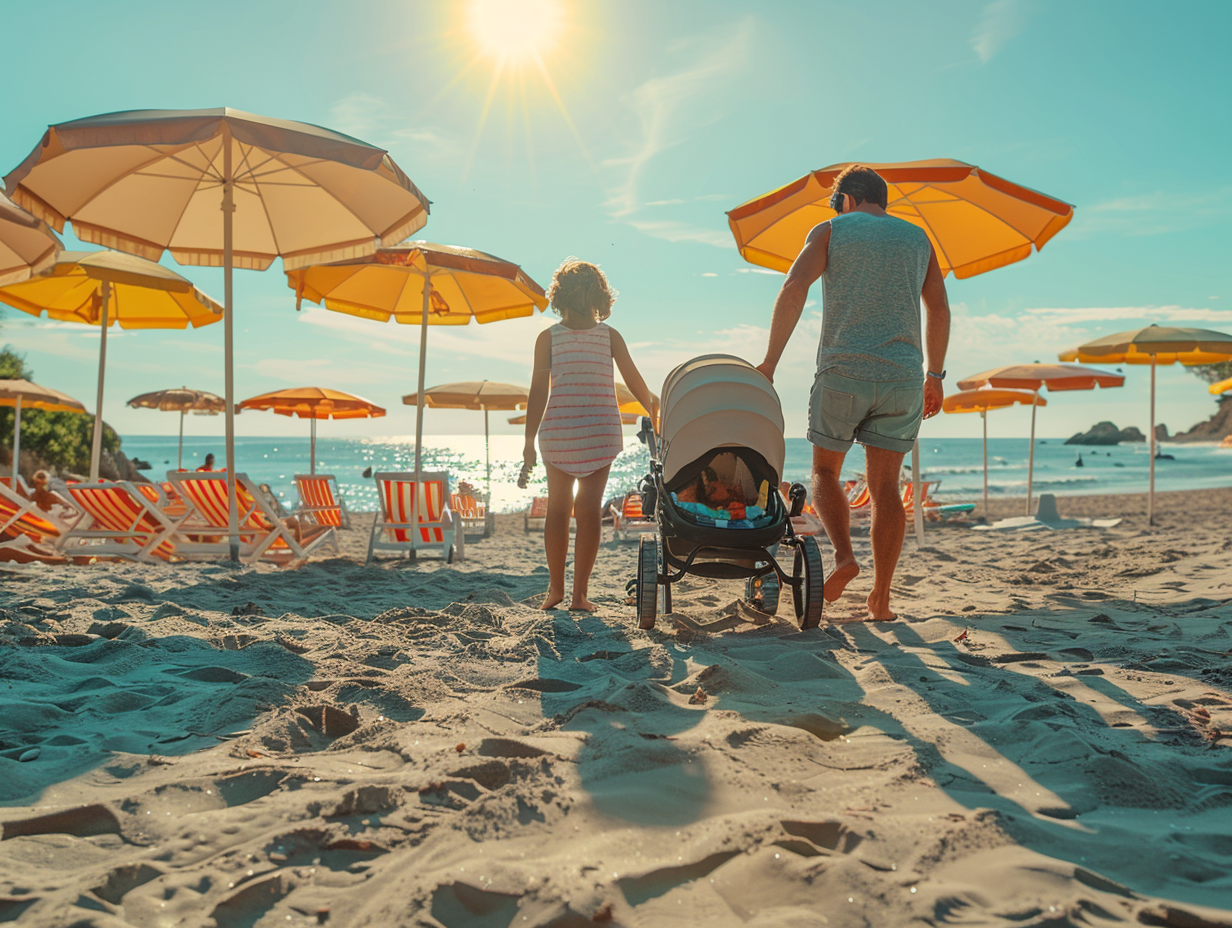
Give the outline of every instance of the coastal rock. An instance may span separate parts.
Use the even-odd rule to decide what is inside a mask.
[[[1232,435],[1232,396],[1225,396],[1217,400],[1218,406],[1210,418],[1195,425],[1187,431],[1179,432],[1172,436],[1171,440],[1178,442],[1203,441],[1221,441],[1226,435]]]
[[[1101,421],[1084,433],[1076,433],[1064,443],[1070,445],[1113,445],[1123,442],[1145,442],[1145,435],[1135,427],[1120,429],[1113,423],[1109,421]]]

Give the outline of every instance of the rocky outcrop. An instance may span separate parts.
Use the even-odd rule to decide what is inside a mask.
[[[1161,422],[1155,425],[1155,437],[1157,442],[1166,441],[1170,440],[1167,426]]]
[[[149,482],[148,478],[140,472],[122,451],[117,450],[114,454],[104,449],[100,456],[100,478],[108,480],[127,480],[137,482]],[[36,452],[22,448],[19,473],[30,483],[36,471],[45,470],[55,477],[67,480],[87,480],[87,475],[77,473],[73,468],[60,466],[46,460]],[[0,469],[7,473],[11,464],[11,448],[0,450]]]
[[[1218,442],[1228,435],[1232,435],[1232,396],[1224,396],[1218,400],[1218,406],[1213,415],[1206,421],[1196,424],[1189,430],[1177,433],[1170,439],[1175,442],[1204,441],[1213,441]]]
[[[1113,445],[1123,442],[1142,442],[1146,440],[1144,434],[1134,426],[1120,429],[1113,423],[1109,421],[1101,421],[1084,433],[1076,433],[1064,443],[1070,445]]]

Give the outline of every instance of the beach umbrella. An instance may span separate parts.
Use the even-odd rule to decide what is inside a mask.
[[[429,388],[424,392],[425,406],[433,408],[482,410],[484,414],[485,437],[486,488],[490,505],[490,449],[489,412],[525,409],[529,395],[526,387],[502,383],[486,381],[453,383]],[[418,406],[418,394],[410,394],[403,397],[403,404]]]
[[[933,244],[942,272],[963,279],[1020,261],[1039,249],[1069,223],[1073,215],[1073,206],[1003,179],[975,166],[947,158],[910,162],[866,164],[884,178],[888,187],[887,213],[924,228]],[[743,203],[726,214],[740,254],[750,263],[786,273],[799,253],[811,228],[837,215],[828,205],[836,177],[853,162],[844,162],[816,170],[773,191]]]
[[[1222,393],[1232,391],[1232,378],[1210,385],[1209,392],[1213,395],[1218,395]]]
[[[14,488],[19,474],[19,465],[21,420],[23,408],[33,408],[48,411],[64,411],[86,413],[84,406],[78,401],[58,391],[38,385],[22,379],[0,379],[0,406],[12,407],[15,411],[12,466],[11,471]]]
[[[48,266],[63,247],[46,223],[21,209],[0,192],[0,286],[23,281]]]
[[[1089,390],[1123,386],[1125,377],[1122,375],[1072,364],[1037,363],[1008,365],[987,371],[959,380],[957,384],[960,390],[973,390],[989,387],[1030,391],[1037,395],[1044,386],[1051,392]],[[1026,514],[1030,516],[1033,488],[1033,472],[1035,439],[1036,405],[1032,405]]]
[[[182,387],[169,389],[142,394],[129,400],[127,405],[133,408],[149,408],[164,411],[178,411],[180,415],[177,468],[182,469],[182,448],[184,416],[189,411],[201,415],[216,415],[225,410],[225,402],[223,398],[211,393]]]
[[[304,387],[271,392],[247,399],[237,404],[237,410],[247,409],[271,411],[279,415],[310,419],[310,473],[315,474],[316,455],[315,451],[317,419],[336,419],[378,418],[386,416],[386,410],[363,398],[343,392],[319,387]]]
[[[287,270],[288,285],[297,292],[297,310],[303,298],[324,305],[327,309],[381,322],[393,321],[420,326],[415,455],[415,481],[420,479],[425,382],[427,327],[431,325],[466,325],[473,319],[481,324],[530,315],[547,307],[548,301],[542,288],[515,264],[474,249],[417,241],[379,250],[370,257]],[[413,495],[412,524],[417,524],[419,494]]]
[[[196,328],[223,320],[223,307],[193,286],[189,280],[151,260],[113,251],[85,252],[65,251],[56,256],[54,263],[39,275],[27,281],[0,288],[0,301],[35,316],[45,314],[52,319],[100,326],[100,343],[96,408],[89,479],[98,480],[101,451],[102,421],[108,328],[113,324],[125,329],[183,329],[190,326]]]
[[[306,123],[263,117],[228,108],[193,110],[142,110],[99,115],[51,126],[33,152],[3,180],[14,201],[59,230],[70,220],[77,238],[156,260],[168,249],[179,264],[221,266],[224,272],[224,365],[230,559],[238,561],[238,532],[235,484],[232,272],[235,267],[263,270],[281,255],[285,269],[372,253],[380,244],[398,242],[425,225],[430,203],[383,150],[348,136]]]
[[[984,388],[972,390],[966,390],[943,397],[942,411],[948,414],[979,412],[982,421],[983,435],[983,492],[984,514],[988,517],[989,507],[988,495],[987,412],[994,409],[1006,408],[1016,405],[1046,406],[1048,402],[1033,391]]]
[[[1232,360],[1232,335],[1205,329],[1150,325],[1145,327],[1102,337],[1058,355],[1064,361],[1142,365],[1151,366],[1150,399],[1148,524],[1153,525],[1156,447],[1155,424],[1156,370],[1157,365],[1178,363],[1188,366],[1215,363]]]

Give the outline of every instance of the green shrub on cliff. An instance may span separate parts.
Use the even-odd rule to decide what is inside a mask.
[[[49,412],[33,409],[23,409],[21,443],[22,451],[61,471],[88,473],[94,420],[92,416],[66,412]],[[0,350],[0,379],[19,379],[34,380],[33,371],[26,366],[24,357],[6,346]],[[0,407],[0,459],[11,465],[15,410]],[[102,441],[103,448],[113,453],[120,448],[120,437],[104,422]]]

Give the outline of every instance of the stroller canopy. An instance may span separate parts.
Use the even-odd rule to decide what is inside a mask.
[[[775,482],[781,479],[785,454],[784,421],[778,396],[769,380],[747,361],[732,355],[710,354],[692,359],[677,367],[666,378],[662,392],[661,415],[662,461],[664,481],[670,486],[681,470],[708,452],[725,448],[746,447],[760,454],[774,471]]]

